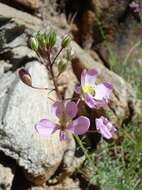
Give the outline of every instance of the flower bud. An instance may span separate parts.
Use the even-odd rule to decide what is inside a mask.
[[[55,45],[56,41],[56,36],[57,38],[56,33],[57,32],[51,31],[48,33],[47,41],[48,39],[49,44],[51,47]]]
[[[67,63],[62,61],[61,60],[58,64],[58,69],[59,73],[61,73],[65,71],[67,67]]]
[[[37,51],[39,46],[38,40],[34,37],[31,37],[30,40],[30,44],[31,48],[35,51]]]
[[[23,68],[20,68],[18,71],[19,76],[22,82],[27,85],[31,87],[32,87],[32,80],[31,76],[28,71]]]
[[[37,37],[40,48],[42,48],[46,46],[46,38],[45,33],[43,33],[39,32],[37,35]]]
[[[64,48],[65,48],[69,45],[71,41],[71,37],[69,36],[65,36],[63,40],[62,41],[62,45],[61,43],[63,49]]]

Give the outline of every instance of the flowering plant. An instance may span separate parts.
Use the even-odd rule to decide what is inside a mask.
[[[79,96],[78,100],[72,102],[72,96],[69,101],[63,98],[57,82],[58,78],[65,70],[67,65],[63,62],[61,60],[56,67],[56,60],[64,49],[68,46],[71,40],[70,36],[65,36],[61,42],[61,46],[56,56],[51,58],[52,51],[56,42],[56,34],[53,30],[48,33],[37,33],[36,36],[31,38],[30,41],[32,49],[36,52],[42,64],[44,64],[52,79],[54,85],[54,89],[56,93],[57,100],[52,104],[52,110],[53,114],[57,117],[58,121],[56,122],[51,121],[47,118],[43,118],[35,124],[35,130],[41,135],[47,137],[58,131],[59,133],[59,139],[62,141],[67,140],[68,132],[75,135],[82,135],[90,131],[90,122],[89,118],[83,115],[77,115],[78,111],[78,106],[80,101],[84,101],[87,106],[91,109],[98,109],[103,107],[107,105],[111,97],[112,91],[112,84],[108,82],[103,82],[99,84],[96,84],[96,80],[98,73],[96,69],[84,69],[81,74],[81,84],[76,86],[75,91]],[[103,116],[99,117],[101,118],[96,118],[96,131],[102,135],[105,139],[111,139],[116,131],[116,129],[111,123],[108,119]],[[19,71],[19,77],[24,83],[30,87],[35,89],[46,90],[46,88],[37,87],[32,85],[32,77],[26,69],[22,67]],[[54,67],[58,68],[58,72],[57,77],[55,76]]]

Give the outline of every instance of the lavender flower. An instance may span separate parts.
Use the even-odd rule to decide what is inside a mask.
[[[129,5],[129,6],[133,11],[135,13],[139,13],[140,11],[140,5],[138,1],[137,0],[133,0]]]
[[[35,126],[36,131],[41,135],[47,137],[48,137],[52,134],[57,131],[59,131],[59,134],[60,140],[65,140],[67,139],[66,134],[67,131],[69,131],[73,134],[77,135],[81,135],[87,132],[89,128],[90,124],[90,122],[88,118],[84,116],[81,116],[73,120],[73,119],[76,115],[78,110],[76,103],[71,101],[66,104],[66,107],[62,102],[58,102],[58,101],[53,104],[52,109],[53,113],[58,117],[59,121],[59,123],[58,124],[51,121],[47,119],[41,119]]]
[[[76,92],[76,93],[80,94],[82,98],[85,102],[90,108],[99,108],[105,106],[108,102],[109,99],[112,92],[112,85],[110,83],[106,82],[100,84],[96,84],[97,71],[95,69],[91,69],[89,70],[83,70],[82,74],[81,75],[81,86],[77,86],[75,90]]]
[[[103,137],[107,139],[111,139],[113,136],[113,135],[116,131],[116,129],[108,119],[102,116],[101,117],[96,119],[96,129]]]

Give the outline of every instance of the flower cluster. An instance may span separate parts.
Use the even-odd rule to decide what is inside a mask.
[[[60,140],[65,140],[66,138],[66,132],[69,131],[73,134],[77,135],[81,135],[87,132],[89,128],[90,124],[90,122],[88,118],[84,116],[79,116],[78,118],[74,119],[76,116],[78,110],[77,105],[76,103],[71,101],[66,104],[66,107],[63,102],[58,102],[58,101],[54,103],[52,107],[53,113],[57,116],[59,120],[58,124],[52,122],[47,119],[43,119],[38,122],[35,126],[36,130],[40,135],[47,136],[47,137],[57,131],[59,131]],[[110,98],[110,96],[112,92],[112,86],[110,83],[106,83],[106,82],[100,84],[96,84],[97,71],[95,69],[92,69],[88,70],[83,70],[83,71],[81,75],[81,85],[76,87],[75,92],[76,90],[76,93],[80,94],[80,98],[85,101],[86,104],[91,108],[97,108],[104,107],[108,102]],[[102,116],[102,117],[96,119],[96,128],[97,132],[101,134],[104,138],[109,139],[111,139],[116,131],[116,129],[111,123],[108,119]]]
[[[96,85],[96,80],[98,73],[95,69],[83,70],[81,76],[81,80],[80,85],[76,85],[75,91],[79,96],[78,102],[69,101],[67,102],[63,99],[57,83],[58,78],[62,72],[66,69],[66,65],[62,61],[57,64],[58,72],[60,72],[56,75],[53,68],[56,63],[57,58],[60,54],[69,44],[72,39],[68,36],[64,37],[61,43],[61,46],[56,56],[51,59],[51,55],[52,49],[56,42],[56,33],[52,31],[48,33],[37,33],[35,37],[32,37],[30,41],[31,47],[37,54],[39,56],[40,60],[50,74],[55,88],[54,89],[56,93],[57,97],[57,101],[53,103],[52,108],[52,112],[57,118],[57,122],[52,121],[46,118],[42,119],[36,123],[35,128],[38,133],[43,136],[48,137],[57,131],[59,133],[59,137],[61,141],[67,139],[67,133],[69,132],[75,135],[82,135],[86,133],[89,129],[90,125],[90,119],[83,115],[79,116],[77,115],[78,109],[78,104],[80,100],[84,101],[87,106],[91,109],[98,109],[103,107],[107,105],[110,99],[112,92],[112,84],[108,82],[104,82]],[[102,135],[105,139],[111,139],[116,131],[116,129],[107,118],[101,116],[100,118],[96,118],[96,121],[94,125],[96,125],[96,131]],[[22,82],[34,89],[47,90],[47,88],[36,87],[32,85],[32,77],[26,69],[22,68],[18,71],[20,78]]]

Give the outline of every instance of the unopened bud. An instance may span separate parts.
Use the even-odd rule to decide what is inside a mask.
[[[56,37],[56,32],[52,31],[51,30],[48,34],[48,38],[47,36],[48,40],[48,42],[50,46],[54,46],[55,45],[57,36]]]
[[[37,37],[40,48],[44,48],[42,47],[46,46],[46,38],[45,33],[43,33],[39,32],[37,35]]]
[[[61,43],[62,47],[62,48],[66,48],[70,43],[71,41],[71,37],[69,36],[68,36],[64,37],[64,39],[62,41],[62,45]]]
[[[58,64],[58,69],[59,73],[61,73],[65,71],[67,67],[67,63],[62,61],[61,60]]]
[[[27,85],[31,87],[32,87],[32,80],[31,76],[28,71],[23,68],[20,68],[18,71],[19,76],[22,82]]]
[[[38,40],[34,37],[31,37],[30,40],[30,44],[31,48],[35,51],[37,51],[39,46]]]

